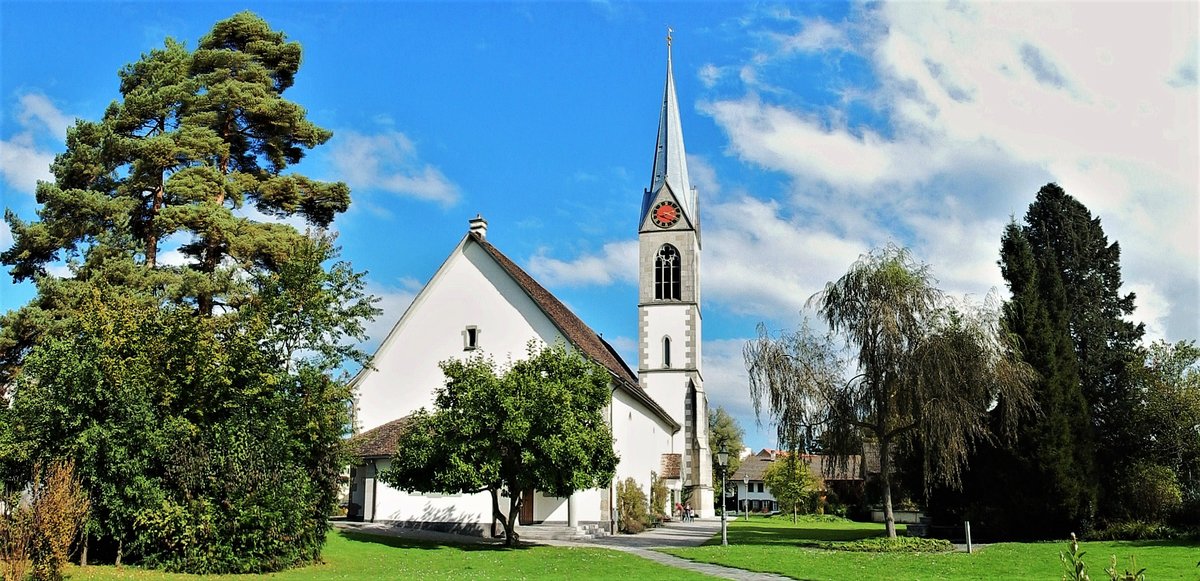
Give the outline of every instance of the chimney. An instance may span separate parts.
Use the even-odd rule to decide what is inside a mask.
[[[479,213],[475,218],[469,220],[469,232],[477,234],[482,238],[486,238],[487,222]]]

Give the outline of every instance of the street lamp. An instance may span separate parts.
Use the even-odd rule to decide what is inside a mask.
[[[749,478],[748,473],[743,475],[743,482],[745,486],[746,490],[747,496],[743,501],[743,508],[745,516],[747,520],[749,516],[748,509],[749,497],[748,499],[749,491]]]
[[[726,487],[726,468],[728,464],[728,458],[729,454],[725,443],[723,441],[717,456],[718,464],[720,469],[722,481],[722,490],[720,496],[722,502],[721,521],[721,530],[722,546],[727,546],[727,525],[725,505],[724,499]]]

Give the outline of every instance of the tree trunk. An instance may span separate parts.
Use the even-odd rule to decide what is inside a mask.
[[[89,536],[85,531],[82,536],[79,565],[82,567],[86,567],[88,563],[88,554]]]
[[[115,567],[119,569],[122,565],[123,547],[123,539],[118,540],[118,545],[115,562]]]
[[[523,499],[523,495],[519,494],[513,494],[510,490],[510,509],[508,517],[508,522],[509,526],[506,541],[506,546],[512,547],[517,545],[519,541],[519,535],[514,531],[520,512],[521,506]]]
[[[892,502],[891,476],[890,441],[885,438],[881,438],[880,443],[880,463],[884,504],[884,513],[886,529],[888,538],[897,538]]]
[[[500,511],[498,499],[499,490],[493,488],[488,490],[492,498],[493,515],[493,519],[499,521],[504,528],[505,534],[505,542],[507,546],[513,546],[515,543],[515,538],[513,516],[517,513],[510,508],[510,513],[507,518]]]
[[[160,181],[155,191],[147,227],[145,250],[145,263],[147,267],[152,269],[156,267],[157,255],[158,236],[156,223],[157,217],[161,210],[163,204],[164,192],[164,187]]]

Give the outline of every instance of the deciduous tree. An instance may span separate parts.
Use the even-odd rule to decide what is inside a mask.
[[[1028,386],[1033,377],[1002,330],[997,309],[967,304],[952,305],[935,286],[929,266],[916,263],[906,250],[890,246],[860,257],[845,275],[809,300],[831,332],[819,337],[806,326],[796,333],[773,336],[760,324],[758,338],[747,344],[744,353],[757,412],[765,409],[776,426],[780,445],[795,453],[813,431],[823,432],[833,450],[845,450],[840,444],[867,435],[879,443],[886,524],[889,536],[896,536],[892,506],[892,454],[896,444],[909,438],[919,441],[926,452],[927,481],[959,485],[961,472],[973,444],[991,439],[996,433],[989,425],[988,407],[999,397],[1013,404],[1002,409],[1001,433],[1010,433],[1030,400]],[[840,338],[854,357],[844,361],[835,340]]]
[[[708,415],[708,437],[713,466],[718,466],[717,455],[723,443],[729,453],[728,464],[726,471],[727,475],[731,475],[736,472],[741,463],[740,455],[744,446],[743,442],[744,432],[737,419],[727,412],[721,405],[716,408],[709,408]],[[713,490],[721,490],[721,477],[718,471],[713,472]],[[718,498],[724,498],[721,494]]]
[[[772,462],[765,472],[763,477],[765,485],[776,499],[780,506],[792,513],[793,523],[797,521],[797,515],[816,491],[819,485],[819,477],[812,473],[810,466],[797,454],[787,454]]]
[[[601,366],[562,344],[540,347],[531,342],[527,358],[501,370],[492,360],[479,357],[441,362],[447,383],[435,391],[434,409],[416,411],[399,440],[391,468],[380,473],[381,481],[410,492],[468,493],[487,492],[491,495],[494,518],[504,526],[507,544],[514,545],[518,539],[514,530],[526,490],[538,490],[550,496],[566,497],[582,489],[609,485],[617,463],[610,430],[601,411],[609,404],[609,374]],[[504,511],[501,507],[501,497],[509,499]]]

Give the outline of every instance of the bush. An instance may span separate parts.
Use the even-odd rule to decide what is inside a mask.
[[[1175,472],[1169,468],[1147,462],[1136,462],[1126,470],[1119,488],[1119,494],[1128,517],[1153,521],[1166,520],[1183,507],[1183,495]]]
[[[20,495],[14,493],[0,496],[0,548],[0,579],[7,581],[23,581],[29,573],[32,567],[31,553],[33,541],[32,509],[20,504]]]
[[[90,503],[75,472],[74,463],[69,461],[54,461],[46,467],[38,465],[34,471],[27,502],[23,502],[18,494],[9,494],[0,500],[4,510],[0,515],[0,563],[5,581],[22,581],[28,576],[37,581],[57,581],[63,579],[62,570],[67,561],[70,548],[87,516]]]
[[[951,552],[956,548],[948,540],[913,537],[899,537],[895,538],[881,537],[874,537],[860,540],[840,542],[834,541],[825,541],[815,544],[818,548],[843,551],[890,553],[894,552],[909,553],[938,553]]]
[[[656,473],[652,472],[650,506],[649,512],[652,517],[657,517],[664,518],[668,516],[667,503],[669,496],[668,489],[665,482],[662,478],[658,477]]]
[[[1102,527],[1089,532],[1086,536],[1087,540],[1108,541],[1128,541],[1174,539],[1189,540],[1200,540],[1200,529],[1188,529],[1172,527],[1163,523],[1134,520],[1127,520],[1107,523]]]
[[[619,527],[622,532],[634,534],[644,531],[649,518],[646,496],[633,478],[629,477],[618,483],[617,491],[619,520]]]

